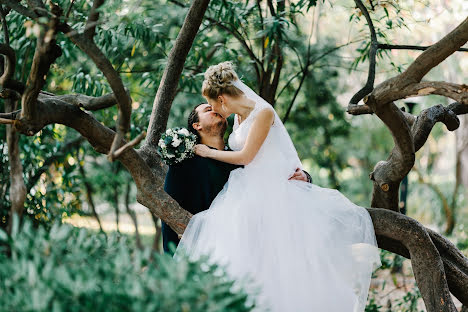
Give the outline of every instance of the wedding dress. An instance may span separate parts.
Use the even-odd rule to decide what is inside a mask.
[[[276,112],[275,120],[263,144],[252,162],[242,168],[233,170],[223,189],[214,200],[209,209],[194,215],[186,228],[175,255],[176,259],[183,252],[192,259],[208,254],[211,260],[224,265],[231,276],[240,279],[250,275],[254,283],[247,285],[248,293],[260,286],[260,292],[256,295],[257,308],[253,311],[262,311],[266,308],[273,312],[348,312],[364,311],[373,270],[381,265],[373,225],[369,214],[365,208],[355,205],[337,190],[324,188],[305,182],[287,179],[301,164],[290,138]],[[233,84],[256,102],[255,107],[244,121],[239,124],[236,115],[233,131],[229,138],[229,145],[232,150],[241,150],[246,140],[249,130],[259,111],[272,107],[242,82],[236,79]]]

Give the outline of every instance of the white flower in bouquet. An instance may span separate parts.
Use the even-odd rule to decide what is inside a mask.
[[[189,136],[190,134],[188,130],[184,128],[183,128],[178,132],[186,136]]]
[[[161,136],[160,140],[158,141],[158,145],[157,152],[165,163],[169,165],[173,165],[179,163],[185,159],[190,158],[194,156],[194,147],[197,143],[197,139],[195,135],[191,133],[185,128],[176,127],[176,128],[167,129]]]
[[[172,142],[172,146],[174,147],[178,147],[182,142],[178,137],[177,135],[175,136],[174,137]]]

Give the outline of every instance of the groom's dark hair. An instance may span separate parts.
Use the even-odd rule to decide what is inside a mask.
[[[200,104],[196,105],[190,113],[189,115],[187,124],[188,130],[197,136],[197,140],[199,143],[201,139],[200,135],[197,130],[193,128],[193,123],[195,123],[199,122],[199,117],[197,109],[199,106],[207,103],[198,103]]]

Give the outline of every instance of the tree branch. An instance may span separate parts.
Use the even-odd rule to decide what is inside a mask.
[[[452,83],[441,81],[425,81],[421,82],[407,85],[406,87],[395,92],[393,94],[389,99],[394,100],[412,97],[423,96],[434,94],[444,96],[452,99],[462,104],[468,105],[468,85],[460,85]]]
[[[16,60],[16,55],[14,50],[7,44],[0,44],[0,54],[4,56],[5,56],[5,64],[3,72],[0,78],[0,85],[4,88],[8,88],[8,82],[12,80],[14,72],[15,72]]]
[[[65,102],[76,105],[89,111],[95,111],[111,107],[118,103],[114,93],[107,94],[102,96],[96,97],[89,96],[81,94],[77,94],[59,95],[40,93],[39,99],[46,97],[54,97]],[[129,96],[129,91],[127,88],[127,95]]]
[[[379,43],[378,46],[379,49],[387,49],[406,50],[417,50],[424,51],[430,48],[432,46],[426,46],[406,45],[397,45],[385,44]],[[455,51],[462,52],[468,52],[468,49],[466,48],[459,48],[459,49]]]
[[[464,305],[468,305],[468,259],[447,239],[438,233],[430,229],[426,229],[431,238],[432,241],[443,258],[445,271],[447,276],[448,283],[451,291]]]
[[[468,306],[468,259],[448,240],[439,234],[427,228],[425,230],[429,235],[433,243],[437,249],[442,259],[447,280],[448,285],[451,292],[456,298],[464,304]],[[376,235],[379,248],[395,253],[409,259],[412,258],[408,250],[400,241],[381,235],[376,231]]]
[[[373,114],[374,113],[371,108],[367,105],[365,105],[349,104],[347,108],[347,113],[348,113],[352,115]]]
[[[30,11],[29,9],[25,7],[20,4],[20,1],[12,0],[1,0],[0,3],[1,3],[12,9],[16,11],[20,14],[24,16],[28,17],[32,19],[35,19],[39,17],[34,11]]]
[[[37,44],[30,72],[26,84],[26,88],[21,98],[22,118],[33,120],[36,112],[35,105],[37,99],[40,91],[45,83],[47,75],[51,65],[61,54],[61,49],[56,43],[55,38],[58,30],[59,18],[62,12],[60,8],[51,2],[52,10],[56,17],[52,17],[47,24],[47,28],[37,39]]]
[[[454,102],[454,103],[449,104],[447,108],[452,111],[456,114],[459,115],[464,114],[468,114],[468,105],[459,103],[458,102]]]
[[[24,209],[24,204],[26,197],[26,189],[23,176],[23,168],[20,157],[19,136],[15,129],[12,125],[8,125],[6,131],[6,136],[8,148],[8,153],[10,168],[9,172],[10,174],[10,199],[11,203],[10,216],[7,229],[9,233],[12,229],[13,215],[17,215],[20,219]],[[15,101],[8,99],[4,101],[5,105],[5,109],[7,113],[12,111],[15,106]]]
[[[141,250],[144,248],[141,239],[138,226],[138,219],[136,214],[134,210],[131,209],[130,204],[130,200],[131,184],[132,186],[131,181],[129,181],[126,186],[127,186],[125,194],[125,202],[124,200],[126,210],[132,220],[134,224],[135,230],[135,236],[136,244],[137,248]]]
[[[8,113],[0,113],[0,118],[12,120],[16,119],[19,114],[20,114],[21,110],[16,110],[16,111]]]
[[[398,204],[398,193],[400,182],[407,174],[411,169],[414,163],[415,155],[413,140],[410,128],[403,113],[393,102],[386,106],[371,106],[371,108],[377,116],[381,119],[391,132],[395,144],[389,156],[386,161],[381,161],[376,164],[373,171],[370,175],[374,185],[371,206],[376,207],[387,208],[392,210],[399,211]]]
[[[355,105],[368,94],[371,93],[374,87],[375,76],[376,60],[376,55],[378,47],[378,43],[374,26],[371,18],[364,4],[359,0],[354,0],[357,6],[365,17],[370,31],[371,41],[369,53],[369,67],[368,78],[366,83],[364,87],[359,90],[350,100],[350,105]]]
[[[444,123],[449,131],[454,131],[460,126],[460,122],[456,114],[451,110],[449,108],[442,105],[437,105],[424,110],[418,115],[416,120],[412,127],[412,132],[414,144],[415,151],[418,151],[425,143],[428,137],[434,126],[438,122]]]
[[[0,118],[0,124],[14,124],[15,121],[11,119]]]
[[[226,31],[235,37],[243,47],[247,53],[254,63],[254,68],[256,72],[257,77],[257,81],[260,82],[261,80],[261,74],[259,70],[263,68],[263,64],[261,61],[255,54],[244,39],[243,39],[241,34],[235,29],[232,29],[228,27],[221,22],[214,19],[210,17],[206,17],[207,20],[213,23],[213,25],[218,26]]]
[[[178,233],[182,233],[189,221],[191,214],[183,209],[168,195],[164,191],[164,178],[163,165],[157,156],[151,159],[151,168],[135,149],[126,149],[119,157],[119,161],[127,168],[136,184],[138,192],[137,195],[137,200],[150,209],[152,213],[161,218]],[[90,114],[84,111],[75,105],[67,103],[53,97],[48,97],[37,102],[37,107],[41,114],[31,121],[20,120],[16,120],[15,126],[21,133],[29,135],[36,133],[49,124],[58,123],[77,130],[81,135],[87,139],[97,152],[107,154],[115,136],[115,132],[103,125]],[[118,145],[124,145],[125,141],[122,140]]]
[[[124,86],[120,76],[114,68],[109,60],[96,45],[93,40],[89,40],[84,34],[78,34],[73,31],[70,26],[66,24],[61,25],[63,31],[70,39],[73,42],[86,54],[91,58],[104,75],[109,83],[114,94],[118,102],[119,109],[119,113],[117,121],[117,132],[108,155],[110,160],[113,161],[113,154],[118,147],[118,143],[123,139],[130,126],[131,110],[131,103],[132,101]]]
[[[128,149],[132,148],[137,145],[144,139],[146,135],[146,131],[144,131],[141,133],[135,138],[131,141],[127,143],[121,147],[117,150],[116,150],[114,154],[114,158],[116,159],[124,152]]]
[[[93,38],[95,34],[95,30],[99,17],[99,8],[103,5],[104,1],[105,0],[94,0],[92,7],[85,25],[84,36],[89,40],[93,40]]]
[[[101,221],[97,212],[93,197],[93,188],[90,182],[87,180],[86,173],[80,159],[78,159],[78,165],[80,173],[82,177],[86,192],[86,197],[89,205],[98,223],[100,230],[100,232],[106,235],[104,229],[103,229]]]
[[[166,67],[155,98],[148,128],[148,137],[145,143],[153,147],[156,147],[161,133],[166,129],[169,114],[186,58],[203,19],[204,15],[210,0],[194,0],[188,12],[183,24],[168,58]]]
[[[81,136],[76,139],[66,143],[62,145],[60,149],[50,157],[46,158],[42,166],[37,169],[34,173],[30,172],[28,175],[26,186],[27,192],[29,193],[33,187],[37,184],[42,174],[48,171],[51,165],[61,158],[65,156],[69,151],[74,149],[80,146],[85,139]]]
[[[34,10],[39,9],[46,10],[46,8],[44,4],[41,0],[27,0],[28,6],[32,9]]]
[[[468,18],[466,18],[459,26],[417,57],[415,61],[398,77],[398,85],[403,87],[412,83],[417,83],[432,69],[456,51],[468,41]]]
[[[300,90],[301,89],[307,75],[308,69],[308,64],[307,66],[302,72],[302,76],[299,85],[296,89],[293,97],[284,116],[282,121],[284,125],[288,119],[293,106],[296,99]]]
[[[374,208],[367,208],[371,216],[376,234],[381,235],[393,240],[399,241],[409,252],[416,281],[428,311],[457,311],[451,297],[444,268],[444,264],[438,251],[431,239],[424,226],[415,220],[399,213],[393,212],[386,209]]]

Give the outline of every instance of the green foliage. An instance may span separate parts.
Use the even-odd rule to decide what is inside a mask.
[[[342,108],[336,101],[332,92],[333,78],[333,70],[322,69],[312,72],[305,82],[306,86],[303,90],[300,101],[296,105],[289,120],[287,121],[286,125],[294,142],[301,142],[295,145],[302,160],[310,159],[316,167],[326,169],[329,173],[329,180],[327,184],[334,188],[339,187],[339,183],[335,176],[335,172],[343,170],[347,166],[345,156],[336,149],[336,141],[342,138],[347,138],[349,134],[350,125],[345,118],[345,114]]]
[[[377,40],[380,43],[390,44],[391,42],[387,33],[403,28],[407,28],[408,21],[411,17],[411,13],[404,9],[403,5],[399,1],[371,2],[364,1],[373,24]],[[352,63],[351,69],[355,70],[360,63],[364,63],[368,60],[370,47],[371,47],[371,34],[365,18],[360,10],[357,7],[354,12],[350,15],[349,20],[356,23],[364,23],[364,27],[361,28],[359,32],[363,40],[360,42],[360,46],[356,49],[359,55]],[[377,60],[386,58],[390,59],[390,50],[378,49],[376,54]],[[401,66],[395,64],[390,60],[390,64],[400,73],[402,70]]]
[[[416,287],[410,291],[405,294],[402,299],[395,302],[394,302],[393,306],[395,307],[397,311],[414,312],[423,312],[423,310],[419,310],[417,306],[418,305],[418,301],[421,297],[420,290]]]
[[[365,308],[365,312],[379,312],[382,307],[381,305],[377,304],[375,299],[374,298],[370,298],[368,303]]]
[[[0,241],[3,245],[0,254],[0,305],[2,311],[168,311],[191,311],[195,312],[220,311],[251,311],[252,305],[248,306],[246,293],[224,273],[224,269],[209,263],[206,257],[195,263],[184,258],[177,262],[167,255],[154,254],[148,249],[142,251],[132,248],[124,238],[113,235],[107,239],[102,235],[93,233],[64,224],[55,223],[49,231],[42,227],[35,229],[27,220],[21,229],[16,221],[11,236],[0,230]]]
[[[391,302],[387,296],[392,293],[395,289],[400,287],[397,281],[397,275],[403,274],[405,273],[391,273],[393,284],[392,286],[397,288],[389,288],[385,279],[378,289],[375,288],[370,290],[367,305],[364,312],[386,312],[390,311],[401,312],[423,312],[418,309],[418,302],[421,298],[421,295],[416,285],[401,296],[397,298],[393,298]],[[388,270],[393,271],[393,269],[402,267],[403,261],[411,261],[409,260],[385,250],[380,250],[380,257],[382,264],[374,273],[374,275],[381,271]],[[381,305],[382,300],[386,300],[385,303],[390,305],[385,307]]]
[[[457,248],[464,252],[465,256],[468,256],[468,236],[467,227],[463,221],[463,220],[461,221],[459,225],[455,227],[453,235],[454,235],[455,244]]]
[[[24,178],[28,192],[25,204],[25,216],[29,217],[37,223],[51,224],[54,220],[81,211],[81,202],[82,178],[77,169],[77,147],[66,148],[68,143],[76,140],[78,136],[76,132],[60,125],[49,125],[32,137],[20,136],[19,148],[24,171]],[[166,59],[166,52],[157,47],[164,41],[163,46],[171,40],[165,34],[169,28],[174,26],[174,22],[159,31],[161,25],[154,22],[178,14],[172,10],[161,9],[152,1],[142,2],[138,8],[131,10],[123,2],[116,1],[103,7],[103,18],[105,22],[97,27],[96,41],[117,69],[127,70],[143,63],[142,59],[146,59],[146,64],[154,64],[156,59]],[[45,89],[56,94],[80,93],[92,96],[98,96],[112,92],[103,74],[99,72],[91,60],[67,38],[63,34],[59,34],[57,41],[63,52],[48,74]],[[28,33],[28,29],[33,29],[35,24],[13,11],[7,15],[11,46],[15,49],[18,61],[14,78],[25,83],[30,68],[36,42],[34,32]],[[132,98],[139,104],[134,106],[130,134],[132,138],[141,133],[148,123],[151,110],[151,98],[141,98],[137,93],[141,91],[140,86],[147,86],[149,81],[157,83],[154,77],[130,77],[123,75],[126,85],[132,92]],[[10,207],[9,198],[9,167],[5,128],[3,125],[0,129],[1,152],[0,157],[2,181],[0,191],[0,227],[5,227]],[[82,29],[90,8],[89,3],[83,0],[74,2],[68,22],[76,29]],[[94,113],[96,118],[110,127],[114,127],[117,113],[117,106]],[[80,149],[87,155],[95,157],[99,156],[84,140]],[[116,7],[122,5],[122,9],[128,9],[128,15],[117,14]],[[140,16],[145,18],[143,23],[129,23],[129,19],[140,20]],[[71,4],[66,1],[60,1],[65,9]],[[3,103],[0,103],[0,112],[4,111]],[[151,89],[150,97],[154,97],[154,89]],[[156,51],[144,57],[147,52]],[[148,13],[153,19],[148,21]],[[181,20],[180,15],[175,21]],[[128,4],[136,6],[134,2]]]
[[[20,135],[19,143],[21,151],[20,157],[22,162],[26,188],[28,192],[26,198],[24,215],[39,223],[47,224],[66,215],[70,215],[78,211],[82,207],[79,199],[80,189],[80,178],[77,174],[74,158],[77,149],[64,150],[66,143],[64,139],[66,131],[64,126],[56,125],[49,125],[33,138]],[[5,165],[1,169],[6,171],[2,174],[2,182],[0,192],[4,192],[2,198],[3,202],[0,211],[0,227],[4,227],[8,219],[9,199],[9,168],[6,137],[3,141],[4,132],[0,132],[0,139],[2,141],[3,152],[0,156]],[[77,139],[77,135],[68,135],[70,141]]]
[[[308,36],[303,30],[304,25],[300,17],[314,5],[316,1],[302,0],[284,4],[284,8],[277,7],[278,15],[262,19],[258,8],[255,4],[241,1],[211,1],[207,15],[232,31],[227,31],[218,24],[205,19],[188,56],[180,82],[178,93],[172,108],[168,127],[185,126],[188,113],[194,105],[204,100],[200,94],[203,72],[208,65],[231,59],[238,65],[239,72],[246,83],[258,90],[258,83],[251,58],[233,34],[237,32],[243,40],[247,40],[257,57],[269,58],[274,52],[273,46],[276,42],[284,51],[284,62],[281,78],[286,83],[289,77],[297,74],[306,60]],[[119,0],[105,3],[100,9],[100,22],[96,28],[95,42],[119,72],[133,99],[130,137],[134,138],[147,127],[155,94],[170,50],[183,22],[190,1],[182,1],[182,6],[161,0],[126,1]],[[40,134],[33,137],[20,137],[20,149],[28,192],[25,208],[28,215],[38,222],[46,223],[81,210],[83,180],[77,169],[77,148],[59,153],[66,144],[77,137],[75,132],[65,127],[52,125],[43,129]],[[79,93],[91,96],[100,96],[112,91],[105,78],[90,59],[65,36],[59,32],[57,43],[63,52],[49,72],[44,89],[55,94]],[[17,52],[18,63],[15,78],[25,83],[30,68],[36,42],[33,30],[37,25],[13,11],[7,15],[11,44]],[[98,192],[97,201],[104,200],[111,202],[115,201],[114,190],[123,180],[127,181],[130,176],[120,174],[107,181],[112,181],[113,188],[102,182],[108,172],[109,166],[102,165],[106,160],[92,149],[87,142],[82,142],[79,153],[86,156],[86,163],[97,163],[99,166],[88,166],[88,176],[94,189]],[[73,3],[67,22],[74,29],[82,31],[92,3],[84,0],[78,0]],[[297,78],[278,95],[278,111],[283,114],[297,87]],[[117,106],[108,109],[92,112],[95,117],[109,127],[116,127]],[[35,174],[41,170],[45,161],[51,158],[55,159],[37,183],[29,183]],[[9,206],[8,181],[5,181],[5,190],[0,218],[6,217]],[[323,103],[324,116],[328,116],[327,103],[334,99],[330,91],[323,89],[328,98]],[[313,45],[310,57],[318,57],[326,47]],[[8,161],[6,150],[0,156],[3,170],[7,171]],[[71,4],[64,0],[58,0],[59,5],[67,9]],[[271,14],[265,6],[261,11],[265,17]],[[307,97],[301,96],[295,104],[302,104]],[[303,157],[313,157],[314,155],[303,153]],[[0,139],[5,142],[4,134],[0,133]],[[320,86],[329,89],[328,82]],[[317,122],[313,127],[321,127]],[[302,137],[297,143],[302,145]],[[262,48],[266,54],[261,56]]]

